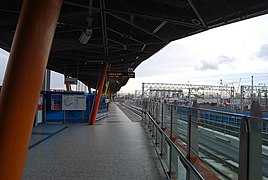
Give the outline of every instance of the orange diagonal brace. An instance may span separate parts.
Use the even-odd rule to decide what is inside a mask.
[[[38,100],[51,47],[59,15],[63,0],[24,0],[12,45],[0,99],[0,179],[10,179],[14,180],[22,178],[23,171],[28,149],[33,124]]]
[[[94,108],[91,119],[91,123],[93,126],[96,122],[96,118],[100,102],[103,89],[106,77],[106,75],[108,67],[108,63],[106,63],[104,68],[103,71],[101,79],[98,90],[96,101],[94,105]]]

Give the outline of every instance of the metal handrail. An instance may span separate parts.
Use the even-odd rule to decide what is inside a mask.
[[[240,128],[238,133],[240,138],[239,149],[239,170],[238,179],[253,179],[257,177],[261,178],[262,175],[260,154],[262,142],[260,141],[255,141],[249,144],[249,140],[253,141],[255,137],[259,137],[256,139],[261,139],[261,135],[264,131],[260,126],[254,123],[254,121],[261,123],[268,123],[266,118],[262,118],[262,114],[258,106],[259,106],[257,102],[253,102],[253,107],[250,113],[252,115],[247,115],[230,112],[226,112],[217,110],[200,108],[197,107],[197,103],[195,102],[196,105],[190,106],[186,106],[170,104],[165,103],[166,105],[167,111],[166,115],[168,115],[170,109],[171,111],[171,115],[168,119],[171,126],[172,127],[172,108],[175,107],[184,108],[189,111],[182,111],[182,114],[189,115],[188,120],[188,133],[187,137],[189,141],[187,143],[188,149],[187,147],[188,152],[191,148],[191,125],[192,119],[191,115],[193,115],[195,120],[192,122],[196,124],[199,116],[199,111],[218,114],[224,116],[229,116],[233,118],[239,118],[240,122],[239,124]],[[157,106],[159,106],[154,103],[162,104],[162,124],[163,122],[163,111],[164,103],[154,102],[151,101],[148,105],[149,109],[145,108],[153,114],[151,117],[149,113],[148,114],[151,120],[159,130],[166,137],[168,137],[162,130],[156,122],[152,118],[157,111]],[[189,162],[185,162],[188,156],[185,157],[175,144],[175,147],[172,141],[172,140],[168,138],[167,142],[175,148],[179,154],[185,164],[192,170],[190,165],[193,165]],[[250,157],[250,159],[254,158],[258,163],[252,166],[248,161]],[[195,125],[193,129],[195,136],[197,131]],[[255,157],[255,153],[258,153],[258,158]],[[196,142],[194,142],[193,147],[196,147]],[[193,169],[193,173],[197,176],[194,171]],[[256,172],[256,165],[258,167]],[[172,128],[171,129],[171,134],[172,132]],[[257,133],[250,133],[255,132]],[[245,147],[247,148],[240,148]]]
[[[200,173],[195,168],[190,162],[184,155],[181,151],[174,143],[170,138],[162,129],[154,120],[152,116],[147,112],[142,110],[142,112],[146,114],[150,119],[160,132],[160,133],[164,135],[166,140],[167,140],[169,144],[173,146],[178,153],[181,159],[186,166],[191,169],[191,170],[195,175],[198,179],[203,180],[204,180],[204,179]]]

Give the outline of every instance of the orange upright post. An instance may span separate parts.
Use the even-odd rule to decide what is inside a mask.
[[[12,45],[0,99],[0,179],[10,179],[14,180],[22,178],[26,158],[33,124],[39,96],[50,51],[59,15],[63,0],[24,0]]]
[[[66,84],[66,89],[67,91],[71,91],[71,84]]]
[[[96,118],[100,102],[103,89],[105,81],[107,71],[108,67],[108,63],[106,63],[102,74],[101,80],[99,86],[97,95],[96,100],[94,106],[94,107],[91,118],[91,123],[93,126],[96,122]]]

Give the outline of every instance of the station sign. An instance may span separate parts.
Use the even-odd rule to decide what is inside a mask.
[[[135,72],[111,72],[111,71],[107,73],[108,77],[111,78],[135,78]]]

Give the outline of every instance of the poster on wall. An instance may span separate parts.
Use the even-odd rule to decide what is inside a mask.
[[[62,95],[62,110],[86,110],[86,97],[83,95]]]
[[[61,110],[62,99],[61,94],[51,94],[51,110]]]

